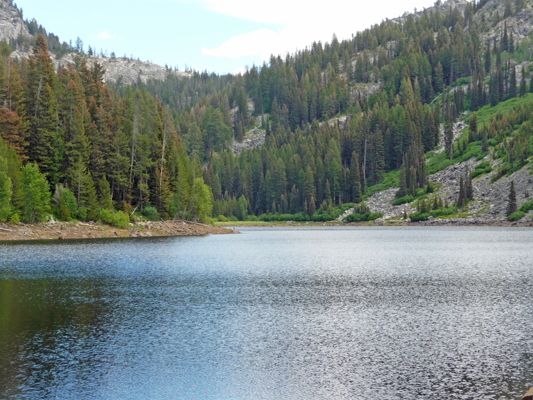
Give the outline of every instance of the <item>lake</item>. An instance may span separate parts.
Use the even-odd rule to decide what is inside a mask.
[[[315,227],[311,228],[241,228],[242,234],[183,238],[153,238],[0,244],[0,399],[215,399],[219,400],[292,399],[509,399],[521,397],[533,384],[533,229],[454,227],[349,227],[345,228]]]

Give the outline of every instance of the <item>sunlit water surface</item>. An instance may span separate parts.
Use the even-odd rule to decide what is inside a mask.
[[[246,228],[243,235],[0,245],[0,399],[268,399],[503,399],[520,397],[533,383],[533,230],[496,228],[362,228],[260,229]]]

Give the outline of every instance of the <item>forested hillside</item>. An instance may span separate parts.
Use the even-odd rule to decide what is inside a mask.
[[[416,197],[419,190],[432,191],[428,178],[433,161],[428,164],[426,158],[433,155],[443,137],[444,150],[438,165],[447,165],[464,156],[473,145],[481,149],[477,157],[500,145],[511,160],[508,172],[527,163],[532,151],[528,134],[523,133],[520,140],[508,140],[498,127],[508,126],[508,122],[480,121],[470,126],[470,133],[454,144],[454,124],[465,111],[469,113],[530,92],[530,69],[517,69],[516,64],[529,60],[530,39],[515,40],[513,30],[507,28],[504,21],[530,8],[524,0],[506,1],[501,35],[494,38],[489,23],[502,25],[502,19],[487,21],[487,1],[467,3],[462,10],[437,3],[435,8],[376,25],[341,42],[334,35],[330,43],[313,43],[309,48],[284,57],[272,56],[268,63],[248,69],[244,75],[236,77],[194,72],[189,79],[170,76],[164,81],[138,82],[132,85],[104,85],[102,67],[95,62],[90,69],[80,56],[77,64],[54,71],[44,37],[39,35],[29,59],[16,63],[11,59],[9,46],[4,43],[0,63],[0,131],[3,141],[0,151],[0,180],[4,188],[0,201],[0,219],[36,221],[52,211],[58,219],[111,220],[139,211],[150,217],[206,219],[210,217],[330,220],[357,203],[361,214],[369,215],[362,200],[379,188],[399,186],[397,197]],[[231,144],[242,141],[247,131],[253,127],[265,130],[266,145],[234,155]],[[29,186],[43,193],[39,212],[30,202]],[[339,115],[345,123],[337,123]]]
[[[102,72],[97,65],[90,71],[83,62],[77,72],[72,66],[56,73],[52,65],[44,38],[39,35],[30,58],[17,65],[10,59],[8,47],[4,45],[0,62],[0,99],[4,107],[0,110],[0,129],[2,133],[0,176],[4,190],[3,201],[0,205],[2,219],[33,221],[43,220],[51,211],[60,219],[98,220],[111,221],[122,218],[125,214],[114,214],[116,208],[130,215],[132,208],[152,214],[157,214],[156,207],[164,217],[204,219],[211,213],[211,191],[203,182],[200,160],[191,160],[187,155],[180,136],[175,127],[171,112],[145,90],[127,88],[123,96],[109,91],[102,81]]]

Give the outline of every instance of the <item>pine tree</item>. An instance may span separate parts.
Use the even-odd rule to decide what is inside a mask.
[[[487,134],[486,129],[484,129],[483,132],[483,133],[482,152],[484,153],[488,152],[489,148]]]
[[[507,21],[505,21],[503,30],[502,43],[502,51],[509,51],[509,36],[507,33]],[[509,9],[510,11],[511,7],[508,0],[506,2],[505,9],[507,14],[507,6],[509,3]],[[503,16],[503,17],[506,18],[510,15]]]
[[[8,168],[6,160],[0,156],[0,222],[6,222],[10,214],[11,204],[11,200],[13,192],[12,189],[12,184],[11,180],[8,175]]]
[[[476,111],[474,112],[470,120],[469,129],[469,141],[472,142],[476,140],[477,140],[478,136],[477,115]]]
[[[316,210],[316,206],[315,202],[314,197],[311,197],[310,200],[308,208],[308,215],[313,216],[315,214]]]
[[[509,92],[510,98],[516,98],[517,96],[517,86],[516,69],[513,65],[511,68],[511,73],[509,85]]]
[[[451,110],[446,113],[444,126],[445,144],[445,149],[448,155],[448,157],[451,161],[453,158],[453,118],[452,120]]]
[[[112,195],[109,183],[105,175],[104,175],[102,179],[100,180],[99,185],[100,200],[99,204],[102,209],[112,210],[114,209],[114,205],[112,197]]]
[[[461,176],[460,181],[460,185],[457,203],[458,208],[463,208],[467,205],[466,188],[465,188],[463,176]]]
[[[468,167],[465,176],[465,195],[467,200],[472,200],[474,199],[473,190],[473,184],[471,171]]]
[[[485,54],[484,65],[485,73],[486,75],[490,74],[491,68],[491,55],[490,42],[489,42],[486,49]]]
[[[37,163],[28,163],[22,171],[23,177],[22,182],[24,190],[23,193],[23,209],[24,221],[32,223],[44,221],[45,217],[50,213],[50,199],[51,197],[49,185],[44,175],[39,170]]]
[[[361,182],[359,166],[359,158],[357,153],[353,152],[352,154],[350,166],[350,175],[351,197],[351,201],[355,203],[359,203],[362,201],[361,186]]]
[[[506,211],[506,216],[509,217],[509,216],[517,211],[517,201],[515,187],[514,180],[511,182],[508,200],[508,203]]]
[[[56,82],[53,65],[49,55],[47,46],[44,37],[39,35],[33,48],[32,55],[29,60],[28,81],[27,91],[25,96],[29,122],[28,132],[29,140],[29,144],[28,153],[30,162],[37,162],[40,168],[45,175],[50,177],[55,173],[54,159],[55,155],[54,142],[57,125],[57,105],[55,95],[55,90]]]

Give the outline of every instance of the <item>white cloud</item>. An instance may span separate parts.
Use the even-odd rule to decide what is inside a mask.
[[[106,40],[117,39],[121,39],[121,37],[120,37],[116,34],[111,33],[109,30],[105,30],[101,32],[100,33],[91,35],[91,38],[98,40]]]
[[[246,67],[240,67],[231,72],[231,74],[235,76],[241,74],[241,75],[245,73],[249,69]]]
[[[201,50],[203,55],[232,58],[238,58],[244,56],[249,56],[262,55],[263,51],[262,49],[268,48],[270,43],[276,41],[278,36],[277,33],[269,29],[259,29],[259,30],[232,37],[217,48],[213,49],[202,48]]]
[[[371,2],[358,0],[305,1],[285,0],[271,0],[267,3],[247,0],[199,0],[205,8],[218,13],[252,21],[259,23],[267,23],[279,25],[281,29],[277,32],[270,29],[262,29],[232,37],[216,48],[212,49],[202,48],[202,54],[219,57],[236,58],[247,56],[260,56],[262,60],[268,60],[271,54],[282,55],[310,46],[313,41],[330,41],[334,32],[340,40],[349,38],[358,31],[362,30],[387,18],[394,18],[406,11],[411,11],[416,7],[420,9],[434,5],[434,0],[375,0]]]

